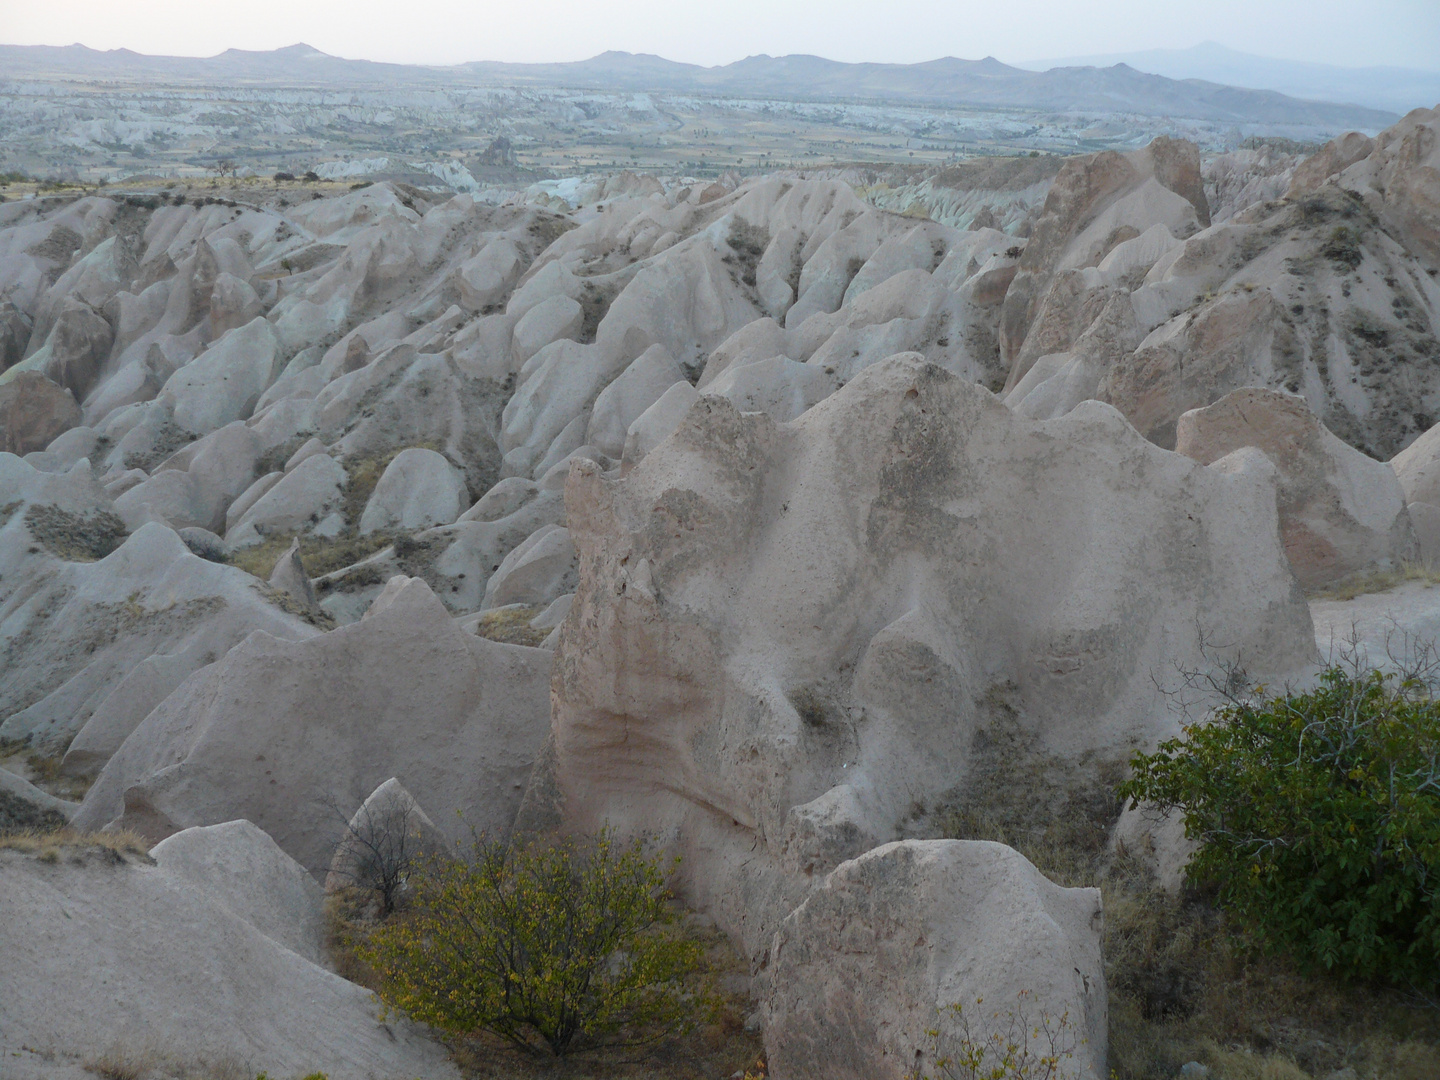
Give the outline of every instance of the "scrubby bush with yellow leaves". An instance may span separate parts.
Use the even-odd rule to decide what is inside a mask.
[[[464,1036],[488,1031],[526,1049],[537,1049],[537,1039],[557,1057],[578,1050],[637,1043],[689,1029],[705,1016],[711,1002],[702,985],[703,947],[678,932],[658,856],[647,856],[639,842],[621,848],[607,831],[587,843],[562,842],[513,845],[479,839],[469,860],[430,860],[412,877],[409,909],[374,932],[359,953],[378,975],[381,997],[388,1005],[440,1030]]]

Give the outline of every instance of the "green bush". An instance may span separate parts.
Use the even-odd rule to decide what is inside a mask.
[[[675,934],[658,857],[647,858],[638,843],[620,850],[607,832],[582,848],[568,842],[514,847],[477,840],[472,861],[431,861],[411,878],[411,909],[378,929],[358,953],[378,974],[382,999],[413,1018],[458,1036],[487,1031],[531,1049],[537,1035],[556,1057],[581,1049],[643,1041],[692,1027],[702,1016],[709,997],[689,989],[702,967],[701,944]]]
[[[1358,665],[1327,667],[1313,691],[1232,700],[1210,723],[1187,726],[1183,738],[1164,742],[1154,754],[1136,754],[1133,777],[1120,790],[1124,796],[1183,811],[1187,835],[1200,844],[1188,870],[1192,880],[1215,886],[1219,904],[1234,919],[1245,940],[1267,952],[1289,954],[1303,969],[1415,987],[1434,987],[1440,972],[1440,706],[1423,680],[1363,669]]]

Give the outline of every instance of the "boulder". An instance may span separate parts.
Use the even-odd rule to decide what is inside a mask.
[[[1257,447],[1278,469],[1277,503],[1282,544],[1302,587],[1316,588],[1379,563],[1390,566],[1413,556],[1415,543],[1403,488],[1391,468],[1344,444],[1315,417],[1303,398],[1259,388],[1246,388],[1231,392],[1213,405],[1183,414],[1177,424],[1177,451],[1207,466],[1244,447]]]
[[[574,605],[559,630],[553,700],[554,762],[532,818],[553,812],[565,827],[588,832],[606,821],[620,831],[665,836],[684,858],[677,887],[754,957],[820,874],[895,835],[913,805],[963,797],[979,754],[1006,724],[1023,724],[1038,760],[1085,761],[1067,784],[1178,731],[1175,718],[1156,708],[1152,675],[1237,658],[1257,677],[1293,674],[1314,659],[1313,629],[1280,541],[1271,472],[1221,472],[1152,446],[1107,405],[1086,402],[1056,421],[1019,418],[986,391],[915,358],[896,357],[871,367],[788,425],[738,411],[726,398],[701,397],[673,433],[619,480],[577,460],[566,483],[566,522],[580,561]]]
[[[256,828],[243,821],[181,836],[155,849],[153,858],[97,848],[73,847],[58,862],[15,851],[0,851],[0,948],[5,956],[6,993],[0,996],[0,1044],[7,1048],[7,1074],[25,1080],[83,1074],[81,1067],[104,1058],[136,1073],[158,1068],[173,1076],[224,1070],[290,1076],[322,1071],[333,1080],[365,1080],[377,1076],[458,1077],[444,1048],[408,1022],[378,1020],[372,994],[320,966],[316,949],[322,921],[319,891],[301,869]]]
[[[583,322],[583,310],[579,303],[567,296],[557,295],[543,301],[528,311],[514,326],[513,354],[516,365],[522,365],[547,344],[566,338],[573,339],[578,336]]]
[[[574,589],[576,570],[576,554],[568,529],[555,525],[546,525],[508,553],[486,585],[484,608],[499,607],[516,603],[536,604],[547,603]]]
[[[279,373],[279,341],[270,323],[258,315],[254,320],[223,335],[201,354],[178,370],[165,383],[159,398],[172,408],[175,423],[184,430],[203,435],[233,421],[248,419],[260,397]]]
[[[360,533],[366,534],[382,529],[414,530],[454,522],[469,502],[464,476],[440,454],[427,448],[413,447],[400,452],[387,466],[366,506],[359,523]]]
[[[1101,947],[1103,920],[1099,889],[1055,886],[1014,849],[984,841],[905,841],[883,845],[834,869],[777,929],[769,951],[763,1008],[767,1064],[774,1075],[793,1080],[901,1080],[936,1069],[937,1031],[940,1056],[955,1055],[962,1034],[983,1045],[993,1036],[1037,1056],[1062,1055],[1058,1075],[1093,1080],[1106,1077],[1107,1001]],[[976,1074],[1001,1066],[992,1049]],[[1060,1036],[1054,1045],[1040,1029],[1046,1025]]]
[[[424,581],[395,577],[360,621],[303,642],[284,641],[264,633],[253,634],[211,666],[193,675],[143,720],[102,770],[76,817],[77,827],[94,829],[113,822],[158,839],[181,829],[244,817],[266,830],[287,853],[316,874],[329,867],[341,823],[331,806],[356,806],[389,777],[423,794],[448,842],[467,838],[471,826],[494,837],[507,835],[547,727],[550,653],[491,641],[461,630]]]
[[[312,876],[281,850],[270,837],[248,820],[236,820],[215,825],[188,829],[168,837],[151,849],[150,856],[168,876],[212,895],[214,901],[312,963],[325,964],[326,922],[321,908],[323,892]]]
[[[39,372],[24,370],[0,385],[0,451],[20,456],[43,449],[64,432],[81,422],[81,411],[70,391]]]
[[[227,530],[226,542],[235,548],[260,542],[266,535],[312,530],[336,515],[343,499],[347,476],[342,464],[326,454],[308,457],[291,473],[280,476]]]

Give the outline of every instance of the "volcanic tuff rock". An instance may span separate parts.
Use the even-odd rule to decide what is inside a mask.
[[[404,1022],[379,1023],[371,994],[315,963],[323,925],[320,890],[305,871],[248,821],[179,833],[154,849],[152,859],[77,848],[53,863],[15,851],[0,852],[0,948],[4,954],[7,987],[25,989],[0,995],[0,1046],[7,1047],[6,1075],[31,1080],[113,1055],[121,1065],[232,1068],[294,1076],[321,1069],[336,1080],[368,1080],[376,1076],[455,1076],[444,1048]]]
[[[316,634],[314,627],[272,604],[263,584],[237,568],[215,564],[193,555],[172,530],[152,522],[129,536],[84,463],[65,474],[43,473],[11,455],[0,454],[0,498],[16,500],[0,508],[0,631],[5,659],[0,675],[0,737],[31,740],[38,747],[61,748],[90,725],[127,733],[188,673],[216,659],[252,631],[262,629],[282,639],[295,640]],[[169,674],[161,676],[144,662],[157,657]]]
[[[1018,418],[984,391],[918,358],[896,357],[878,364],[788,425],[739,412],[725,399],[701,397],[675,432],[618,482],[579,462],[566,488],[569,529],[580,555],[580,587],[558,640],[549,807],[575,829],[611,824],[665,837],[684,853],[685,891],[758,955],[811,876],[894,836],[912,806],[963,789],[981,731],[1003,721],[986,702],[1006,696],[1042,755],[1118,759],[1169,730],[1153,704],[1151,676],[1174,663],[1206,664],[1203,647],[1223,641],[1254,671],[1289,672],[1314,655],[1309,616],[1284,557],[1275,518],[1273,472],[1217,472],[1150,446],[1111,408],[1095,403],[1043,424]]]
[[[423,581],[399,578],[392,580],[362,621],[302,642],[283,641],[263,633],[252,634],[217,662],[190,677],[137,727],[102,770],[75,817],[77,827],[99,828],[113,821],[157,839],[188,827],[244,817],[266,830],[287,853],[314,872],[326,868],[351,810],[390,776],[421,792],[449,840],[460,839],[469,825],[495,836],[508,833],[529,772],[545,738],[551,653],[482,639],[459,628]]]
[[[1060,1031],[1062,1048],[1075,1054],[1060,1075],[1096,1080],[1106,1075],[1107,1000],[1100,946],[1103,923],[1099,890],[1057,887],[1014,849],[984,841],[906,841],[884,845],[839,866],[779,925],[767,956],[765,1014],[767,1063],[776,1076],[841,1080],[903,1080],[934,1064],[936,1056],[956,1055],[964,1029],[950,1007],[962,1006],[971,1039],[984,1043],[991,1032],[1043,1056],[1055,1050],[1035,1029],[1042,1022]]]
[[[1098,157],[1068,162],[1047,201],[1049,226],[1037,225],[1006,303],[1001,335],[1013,360],[1008,385],[1018,389],[1035,370],[1044,378],[1030,381],[1022,408],[1033,414],[1058,415],[1087,396],[1113,403],[1152,441],[1173,447],[1178,415],[1210,404],[1241,386],[1263,386],[1302,395],[1329,430],[1372,457],[1389,458],[1433,424],[1440,393],[1433,359],[1440,356],[1440,224],[1440,164],[1435,157],[1436,111],[1418,110],[1374,140],[1346,135],[1298,167],[1284,200],[1256,202],[1169,248],[1133,258],[1126,274],[1107,272],[1096,226],[1115,216],[1105,194],[1116,183]],[[1131,228],[1164,224],[1155,204]],[[1125,195],[1114,206],[1134,205],[1138,196]],[[1122,234],[1106,233],[1107,245]]]
[[[1244,447],[1258,447],[1278,469],[1278,510],[1282,544],[1301,584],[1307,588],[1323,585],[1380,563],[1391,567],[1413,557],[1415,542],[1402,487],[1391,468],[1344,444],[1317,420],[1302,398],[1256,387],[1236,390],[1211,406],[1182,414],[1177,425],[1177,452],[1209,465]]]

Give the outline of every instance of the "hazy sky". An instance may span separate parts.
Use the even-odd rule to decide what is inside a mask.
[[[127,0],[0,0],[0,42],[14,44],[83,44],[102,49],[127,47],[141,52],[204,56],[229,48],[267,49],[300,42],[345,57],[405,62],[446,63],[477,59],[552,61],[581,59],[610,48],[649,53],[705,65],[729,62],[751,54],[813,53],[845,61],[913,62],[948,55],[1016,61],[1150,48],[1185,47],[1206,40],[1265,55],[1348,65],[1390,64],[1440,69],[1440,0],[863,0],[504,0],[430,0],[406,5],[387,0]]]

